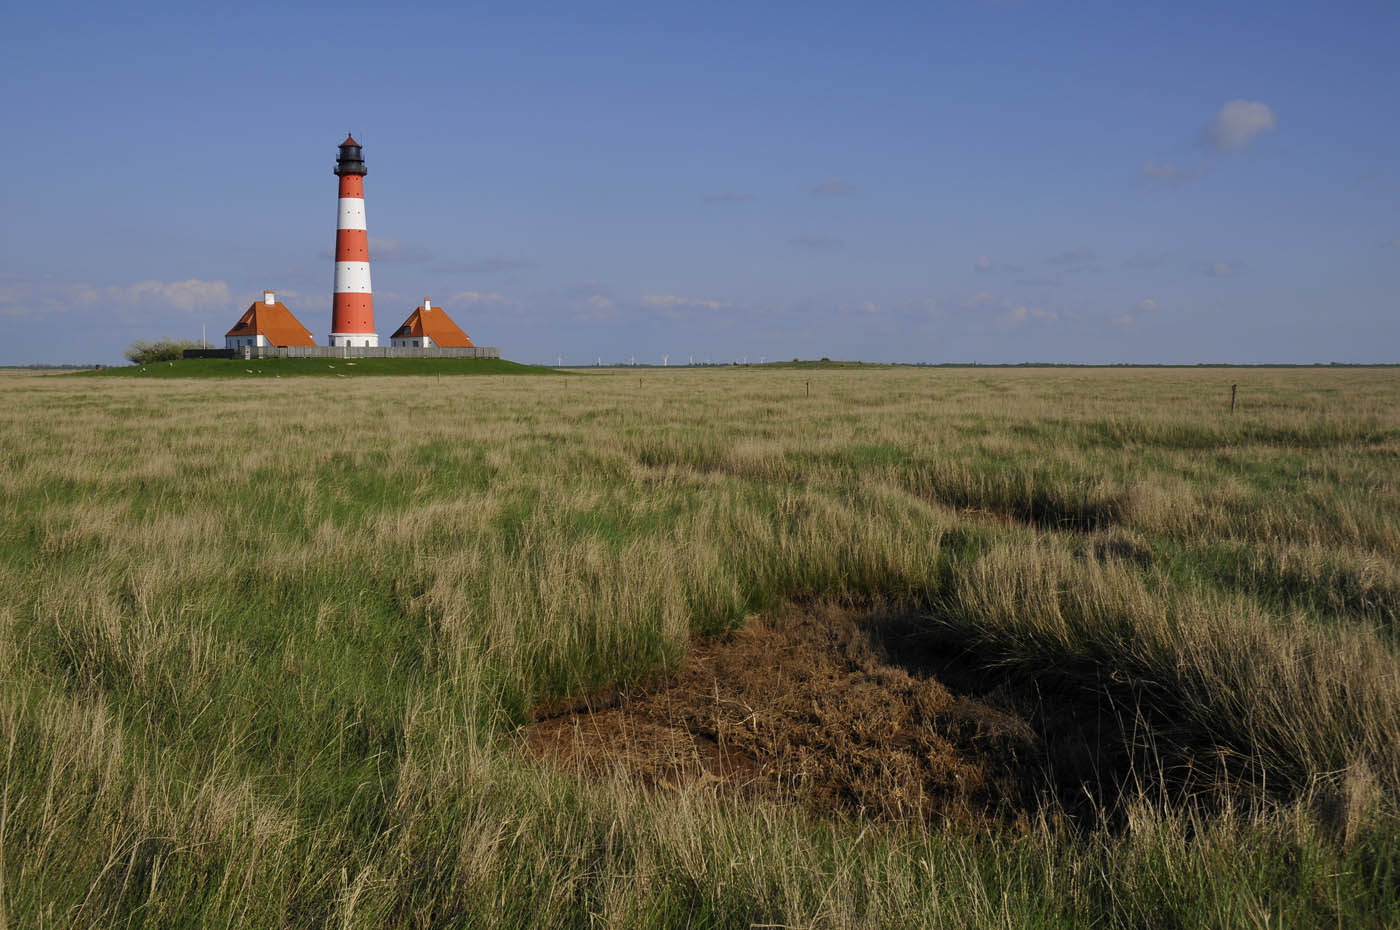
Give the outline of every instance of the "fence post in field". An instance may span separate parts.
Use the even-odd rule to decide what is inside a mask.
[[[1237,384],[1232,384],[1231,394],[1230,411],[1231,415],[1233,415],[1235,411],[1236,401]]]

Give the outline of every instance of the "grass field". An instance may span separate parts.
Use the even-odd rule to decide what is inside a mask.
[[[1400,378],[1394,370],[773,370],[573,374],[548,378],[129,378],[0,373],[0,741],[5,756],[0,821],[0,927],[1381,927],[1400,921]],[[866,733],[872,715],[832,718],[852,693],[826,688],[764,791],[743,791],[739,766],[669,781],[639,770],[627,753],[577,764],[537,750],[540,708],[610,694],[609,713],[664,716],[678,691],[703,692],[703,668],[733,668],[756,705],[717,720],[750,736],[717,734],[714,744],[761,754],[765,733],[807,713],[761,680],[764,655],[783,671],[827,638],[837,645],[811,660],[873,709],[895,694],[926,717]],[[955,777],[983,772],[987,786],[889,804],[885,786],[928,786],[921,730],[943,734]],[[816,740],[840,743],[818,760]]]

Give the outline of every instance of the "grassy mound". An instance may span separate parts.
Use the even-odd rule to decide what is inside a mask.
[[[237,379],[311,376],[320,377],[352,377],[398,375],[557,375],[553,369],[497,359],[413,358],[311,359],[287,358],[283,359],[193,359],[109,368],[80,372],[81,377]]]

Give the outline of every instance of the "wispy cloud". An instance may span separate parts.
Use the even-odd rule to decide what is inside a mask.
[[[1078,247],[1049,257],[1047,261],[1053,264],[1069,267],[1077,267],[1086,265],[1095,260],[1096,254],[1090,249],[1083,247]]]
[[[684,307],[717,310],[726,308],[730,306],[728,302],[671,295],[649,295],[642,298],[643,303],[648,306],[662,308],[677,308]]]
[[[1232,276],[1237,272],[1239,267],[1237,263],[1230,263],[1219,261],[1211,263],[1207,268],[1206,273],[1212,277],[1222,278]]]
[[[1272,108],[1261,102],[1237,99],[1228,102],[1220,109],[1204,132],[1205,140],[1210,147],[1219,153],[1233,153],[1243,151],[1261,134],[1274,132],[1279,124]]]
[[[620,314],[617,301],[608,293],[599,288],[591,293],[580,293],[587,285],[569,289],[571,297],[576,301],[572,309],[574,316],[579,320],[586,322],[612,322],[617,320]]]
[[[1013,329],[1030,322],[1053,323],[1060,321],[1060,313],[1040,306],[1026,304],[1007,298],[998,299],[986,291],[980,291],[972,295],[963,297],[959,303],[965,309],[979,309],[990,308],[997,311],[996,320],[999,327],[1005,330]]]
[[[832,237],[802,235],[789,238],[789,244],[804,249],[814,251],[830,251],[842,249],[846,244],[844,240]]]
[[[443,273],[492,273],[533,267],[534,263],[526,259],[507,256],[494,256],[474,261],[440,264],[434,266],[431,271]]]
[[[814,186],[813,193],[819,196],[842,196],[852,194],[855,189],[846,179],[838,177],[832,177]]]
[[[1205,171],[1204,167],[1188,167],[1172,162],[1158,161],[1154,159],[1144,163],[1141,169],[1141,176],[1147,179],[1172,184],[1198,179],[1204,175]]]
[[[1044,308],[1019,304],[1009,300],[1005,300],[1000,304],[1004,311],[999,321],[1003,329],[1012,329],[1031,321],[1037,321],[1050,323],[1057,322],[1059,318],[1059,314]]]
[[[845,313],[874,314],[879,313],[880,307],[872,301],[867,300],[858,302],[843,304],[837,307],[838,312]]]
[[[1138,302],[1137,306],[1140,311],[1149,312],[1156,310],[1159,305],[1155,299],[1147,298]]]
[[[1116,325],[1123,327],[1127,327],[1132,325],[1134,321],[1134,317],[1131,314],[1125,313],[1116,316],[1112,318],[1112,322]]]
[[[509,299],[496,292],[483,292],[468,290],[459,292],[449,298],[448,303],[458,305],[504,304],[513,303]]]
[[[705,194],[702,200],[706,203],[733,203],[750,201],[756,198],[753,193],[731,192]]]
[[[148,280],[128,285],[96,286],[80,282],[62,282],[45,279],[11,278],[0,281],[0,317],[34,318],[79,310],[108,307],[123,311],[123,316],[129,319],[147,315],[149,311],[176,311],[187,313],[203,310],[229,309],[234,302],[226,282],[196,279],[168,282]]]
[[[371,261],[395,263],[414,263],[431,261],[433,256],[427,248],[422,246],[403,242],[397,239],[369,237],[368,242]]]
[[[232,301],[226,281],[189,280],[166,283],[155,280],[140,282],[125,289],[107,289],[111,295],[134,303],[149,300],[158,302],[175,309],[190,312],[198,309],[227,307]]]
[[[1023,286],[1034,287],[1057,287],[1063,284],[1062,280],[1057,277],[1029,277],[1017,279],[1016,283]]]
[[[1125,266],[1137,268],[1154,268],[1160,266],[1165,260],[1166,256],[1159,254],[1154,255],[1140,254],[1135,254],[1124,262]]]
[[[979,272],[988,273],[1013,272],[1019,272],[1023,270],[1020,266],[996,261],[986,254],[977,256],[974,262],[974,269]]]

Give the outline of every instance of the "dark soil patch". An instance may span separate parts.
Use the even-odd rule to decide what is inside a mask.
[[[938,635],[927,621],[907,614],[856,612],[830,605],[796,606],[725,636],[699,640],[675,675],[644,687],[556,703],[537,709],[525,743],[531,754],[588,774],[623,772],[646,786],[663,790],[699,786],[732,794],[804,802],[819,810],[878,820],[1024,822],[1027,815],[1045,811],[1055,819],[1090,824],[1122,823],[1130,800],[1175,804],[1220,800],[1228,760],[1217,747],[1194,743],[1115,681],[1084,680],[1083,672],[1029,680],[972,656]]]
[[[673,677],[636,689],[538,708],[525,744],[534,755],[596,775],[621,769],[645,785],[663,789],[698,785],[736,794],[804,801],[819,809],[882,820],[1014,819],[1054,798],[1063,813],[1086,807],[1095,817],[1120,789],[1122,772],[1134,768],[1120,719],[1069,700],[1056,714],[1045,714],[1041,698],[981,670],[962,671],[969,663],[921,634],[916,620],[894,616],[866,616],[828,605],[785,612],[722,637],[699,641]]]

